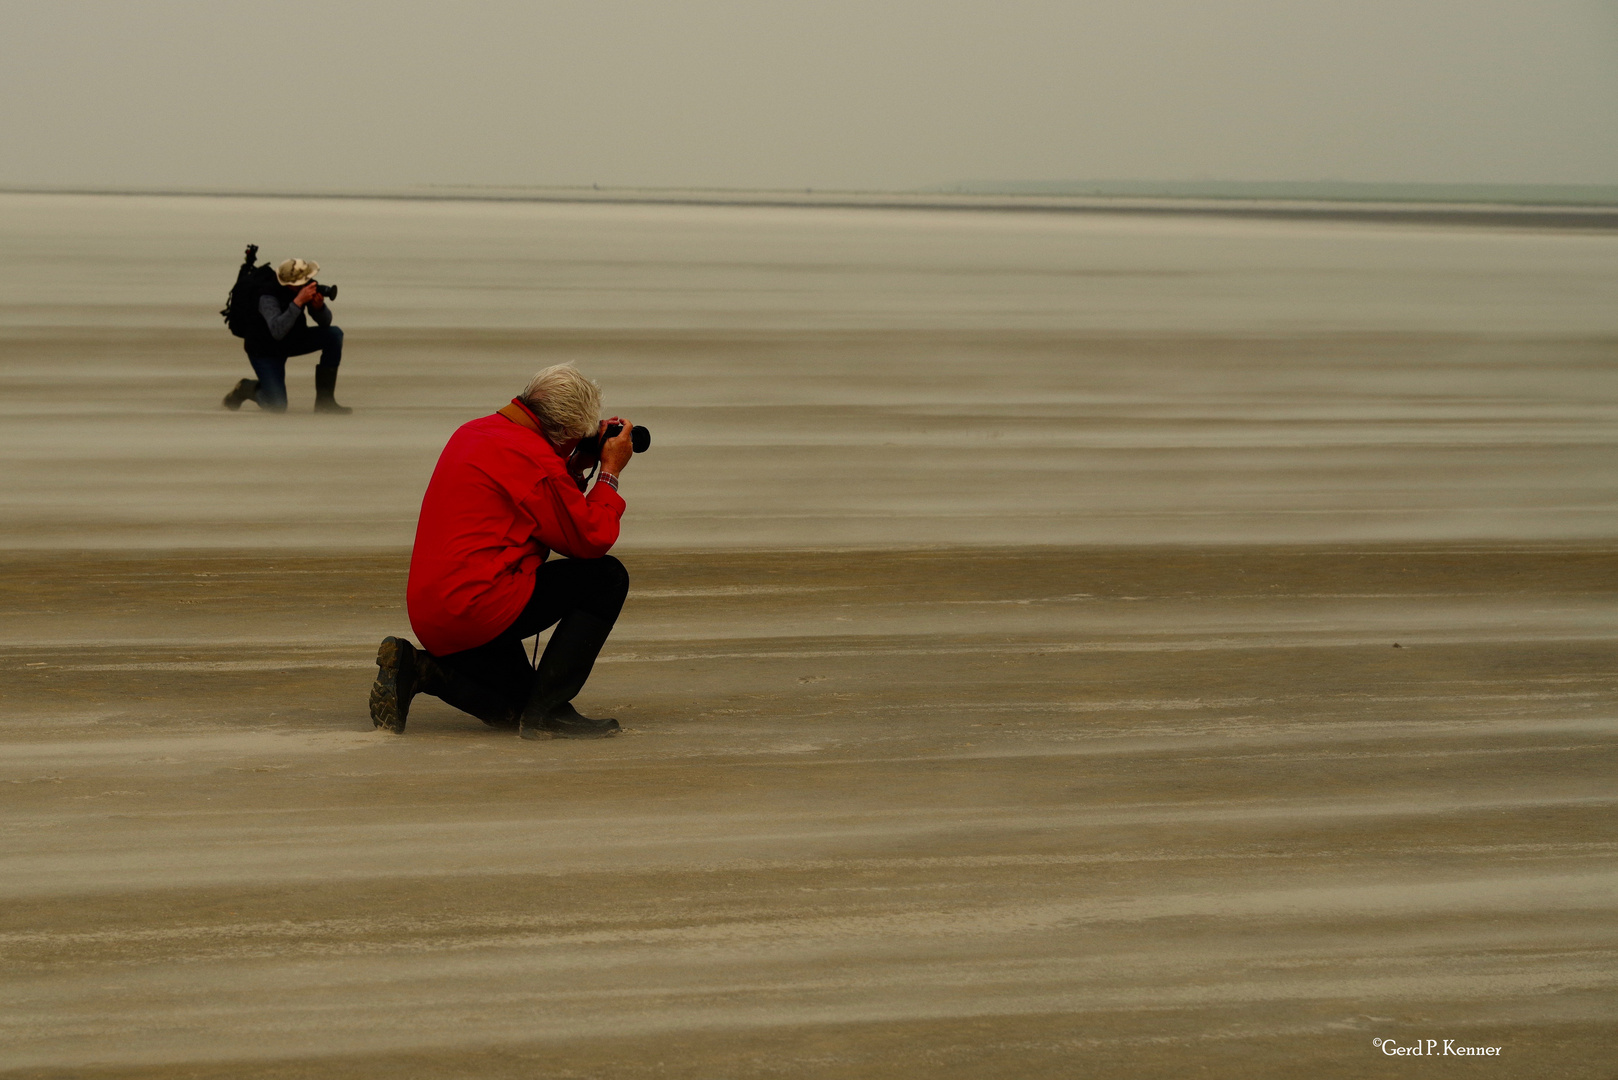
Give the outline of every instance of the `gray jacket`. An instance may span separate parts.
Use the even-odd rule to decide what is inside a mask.
[[[311,314],[318,325],[331,326],[333,317],[329,304],[307,310],[287,300],[284,304],[281,298],[270,293],[260,296],[259,309],[268,326],[270,336],[276,341],[284,340],[294,327],[307,325],[303,318],[304,314]]]

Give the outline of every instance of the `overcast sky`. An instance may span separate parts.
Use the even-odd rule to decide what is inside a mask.
[[[1618,183],[1618,3],[1613,0],[946,0],[823,0],[801,3],[654,0],[450,3],[419,0],[0,2],[0,185],[345,189],[440,184],[542,184],[909,189],[966,180],[1154,179]]]

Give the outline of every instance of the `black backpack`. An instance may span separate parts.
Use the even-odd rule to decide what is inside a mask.
[[[227,303],[220,313],[231,333],[241,339],[267,337],[267,328],[259,307],[259,298],[280,285],[274,270],[268,263],[255,267],[258,245],[249,245],[246,249],[244,262],[240,268],[234,285],[227,298]]]

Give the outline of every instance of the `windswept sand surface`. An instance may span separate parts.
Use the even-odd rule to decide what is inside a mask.
[[[1611,1077],[1618,1038],[1618,373],[1618,235],[1415,226],[722,208],[0,197],[0,934],[0,1076],[56,1078],[711,1077]],[[580,707],[622,719],[626,734],[603,743],[523,742],[423,698],[402,738],[372,731],[364,709],[378,638],[405,630],[403,578],[419,492],[447,433],[502,403],[537,365],[576,358],[657,441],[625,476],[631,599]],[[341,284],[346,418],[225,413],[216,402],[246,365],[212,319],[244,241],[320,259]],[[1501,1047],[1499,1058],[1385,1058],[1380,1038]],[[293,410],[308,410],[310,360],[293,361]]]
[[[653,428],[655,448],[630,474],[629,548],[780,547],[847,545],[1605,539],[1618,536],[1618,304],[1618,233],[911,212],[0,196],[0,547],[408,547],[421,492],[440,447],[457,425],[503,405],[540,365],[573,359],[605,385],[607,408]],[[225,412],[218,399],[250,369],[216,316],[247,239],[267,258],[318,257],[348,339],[338,397],[359,410],[341,423],[310,415],[313,357],[291,361],[292,415]]]
[[[371,732],[363,708],[375,627],[398,625],[403,559],[311,555],[148,558],[12,557],[3,564],[6,680],[0,746],[9,811],[0,871],[0,941],[7,967],[0,1031],[8,1063],[23,1075],[350,1076],[1185,1075],[1378,1075],[1373,1036],[1504,1046],[1495,1075],[1605,1076],[1618,997],[1618,837],[1612,829],[1618,724],[1611,617],[1618,567],[1609,549],[1521,547],[965,550],[857,554],[640,554],[623,627],[580,704],[620,716],[628,733],[606,743],[524,743],[425,699],[402,738]],[[56,615],[102,608],[115,618],[99,641],[34,632]]]

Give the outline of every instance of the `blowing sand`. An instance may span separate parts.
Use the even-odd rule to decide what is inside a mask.
[[[1060,222],[891,211],[482,207],[21,197],[0,200],[7,247],[33,257],[34,277],[0,264],[0,797],[0,1074],[21,1077],[1386,1076],[1608,1077],[1618,1011],[1618,851],[1612,778],[1618,747],[1618,525],[1612,236],[1261,221]],[[427,469],[454,424],[500,405],[533,367],[576,358],[657,441],[625,475],[630,602],[580,706],[625,723],[614,741],[526,743],[423,698],[402,738],[372,732],[364,709],[377,639],[401,631],[406,548]],[[343,285],[345,418],[223,413],[216,400],[246,366],[206,317],[245,240],[319,259]],[[1372,1039],[1502,1048],[1498,1058],[1387,1059]],[[293,409],[308,409],[308,361],[293,361]]]

